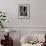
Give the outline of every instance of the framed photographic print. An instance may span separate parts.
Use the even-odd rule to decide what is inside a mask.
[[[19,15],[18,13],[18,18],[25,19],[29,19],[30,17],[30,4],[19,4],[18,11]]]

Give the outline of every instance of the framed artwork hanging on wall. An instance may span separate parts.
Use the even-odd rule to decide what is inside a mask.
[[[18,7],[18,18],[23,19],[29,19],[30,17],[30,4],[19,4]]]

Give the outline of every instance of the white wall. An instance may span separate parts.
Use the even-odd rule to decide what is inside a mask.
[[[6,26],[9,27],[46,27],[46,0],[0,0],[0,10],[1,10],[5,11],[9,22],[8,22]],[[30,4],[30,19],[18,19],[18,4]]]
[[[8,22],[4,25],[7,27],[12,27],[17,30],[25,30],[23,31],[28,30],[33,30],[31,31],[35,30],[38,31],[36,30],[41,31],[46,31],[46,0],[0,0],[0,10],[4,11],[4,13],[5,11],[7,16]],[[18,19],[18,4],[30,4],[30,19]],[[27,28],[14,28],[16,27],[29,27]],[[37,27],[38,27],[38,28],[37,29]],[[45,27],[45,28],[44,29],[44,27]]]

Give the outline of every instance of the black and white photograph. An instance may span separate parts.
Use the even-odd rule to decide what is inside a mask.
[[[23,5],[19,5],[19,12],[18,10],[19,14],[19,18],[26,19],[28,19],[30,15],[30,5],[28,4],[21,4]]]

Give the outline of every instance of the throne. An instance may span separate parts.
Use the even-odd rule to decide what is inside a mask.
[[[9,33],[6,34],[8,35],[4,35],[5,39],[6,40],[1,39],[1,44],[4,46],[13,46],[13,40],[9,37]]]

